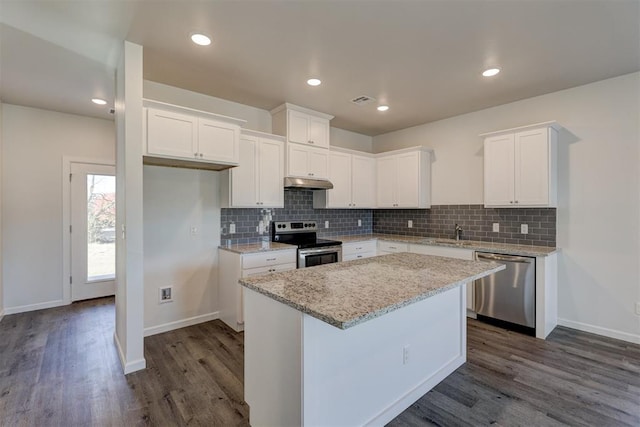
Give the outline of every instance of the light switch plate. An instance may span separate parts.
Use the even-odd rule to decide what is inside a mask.
[[[528,234],[528,224],[521,224],[521,234]]]
[[[235,234],[236,232],[236,225],[234,223],[230,223],[232,224],[229,224],[229,234]]]
[[[407,224],[408,228],[412,228],[413,226],[413,222],[412,220],[408,220]]]
[[[500,230],[500,224],[498,223],[493,223],[493,232],[499,232]]]

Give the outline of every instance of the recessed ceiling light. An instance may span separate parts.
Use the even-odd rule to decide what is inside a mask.
[[[206,46],[211,44],[211,39],[207,36],[203,34],[197,33],[191,35],[191,40],[195,43],[202,46]]]
[[[500,71],[500,69],[496,68],[492,68],[485,70],[482,74],[483,76],[488,77],[494,76],[498,74]]]
[[[316,78],[312,78],[308,80],[307,79],[307,84],[311,86],[318,86],[322,83],[321,80],[320,80]]]
[[[389,106],[385,105],[381,105],[377,107],[377,110],[381,112],[387,111],[389,108]]]
[[[97,98],[92,98],[91,101],[96,104],[99,105],[106,105],[107,103],[107,101],[103,99]]]

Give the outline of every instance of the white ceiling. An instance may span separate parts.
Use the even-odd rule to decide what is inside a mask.
[[[5,102],[109,119],[108,107],[96,107],[88,99],[99,95],[113,102],[115,65],[124,39],[144,45],[144,75],[147,79],[266,109],[273,108],[286,101],[334,115],[332,125],[371,136],[640,70],[640,0],[564,0],[320,1],[228,1],[0,0],[0,98]],[[349,100],[360,95],[371,95],[392,108],[385,113],[376,112],[375,105],[355,106]],[[193,45],[187,37],[196,30],[211,35],[214,43],[206,48]],[[502,67],[502,73],[490,79],[479,76],[483,69],[492,66]],[[313,88],[305,84],[308,77],[322,78],[323,85]]]

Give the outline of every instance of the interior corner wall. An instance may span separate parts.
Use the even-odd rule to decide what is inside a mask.
[[[330,144],[333,146],[371,153],[373,150],[373,138],[369,136],[337,128],[331,127],[330,132]]]
[[[113,121],[92,118],[8,104],[2,106],[2,200],[1,207],[2,265],[5,314],[13,313],[55,306],[63,304],[63,286],[68,286],[68,280],[63,279],[63,261],[62,176],[63,156],[115,159],[115,137]]]
[[[640,300],[640,154],[640,105],[640,72],[626,75],[528,99],[374,137],[373,148],[377,152],[423,144],[435,150],[435,159],[432,166],[432,204],[483,204],[483,143],[478,134],[556,119],[565,129],[560,133],[558,158],[559,180],[557,218],[557,244],[560,249],[558,294],[560,323],[566,326],[640,343],[640,317],[634,313],[634,304]]]
[[[218,318],[218,247],[220,243],[219,173],[211,171],[144,166],[144,232],[145,336]],[[160,287],[172,287],[173,301],[166,303],[160,303]]]

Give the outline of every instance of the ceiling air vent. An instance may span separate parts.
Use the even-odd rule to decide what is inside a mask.
[[[372,97],[364,95],[355,98],[351,100],[351,102],[357,105],[361,106],[366,105],[372,103],[376,101],[376,99]]]

